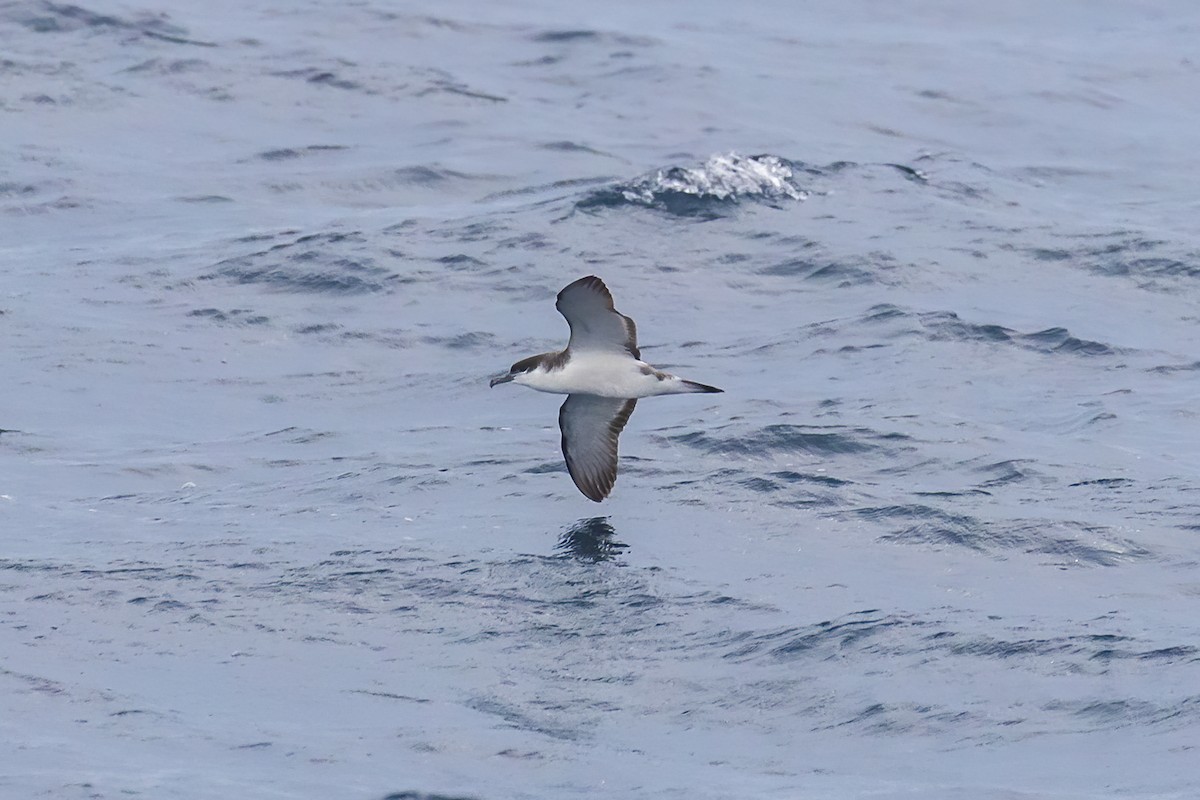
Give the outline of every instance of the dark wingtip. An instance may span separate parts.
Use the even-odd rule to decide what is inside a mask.
[[[599,503],[603,501],[607,496],[609,492],[601,492],[600,487],[589,485],[585,486],[577,481],[575,481],[577,487],[581,493],[588,499],[594,502]]]
[[[598,292],[607,299],[610,310],[613,310],[611,293],[602,279],[594,275],[588,275],[574,281],[562,289],[558,294],[556,300],[556,307],[562,300],[565,293],[576,287],[583,286]]]
[[[723,393],[724,390],[713,386],[702,384],[694,381],[686,380],[684,382],[693,393]]]

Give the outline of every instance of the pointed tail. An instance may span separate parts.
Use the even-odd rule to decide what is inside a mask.
[[[685,388],[684,393],[722,393],[723,389],[684,379],[680,379]]]

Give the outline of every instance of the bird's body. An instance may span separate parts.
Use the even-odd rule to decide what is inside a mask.
[[[544,353],[516,362],[507,373],[492,378],[491,386],[511,381],[544,392],[569,395],[559,414],[563,453],[573,480],[584,495],[597,502],[607,497],[615,481],[617,468],[617,440],[639,399],[664,394],[719,392],[723,390],[686,380],[659,370],[641,360],[634,321],[615,310],[611,295],[601,279],[591,275],[573,282],[559,293],[556,306],[570,324],[571,336],[566,350]]]
[[[514,377],[513,382],[544,392],[559,394],[585,394],[608,398],[637,399],[658,395],[696,392],[696,384],[657,370],[645,362],[626,354],[603,351],[570,352],[560,367],[554,362],[559,353],[548,353],[537,368]]]

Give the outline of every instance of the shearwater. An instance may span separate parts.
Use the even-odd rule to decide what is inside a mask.
[[[568,345],[563,351],[543,353],[515,362],[508,372],[492,377],[489,386],[512,382],[544,392],[569,395],[559,411],[562,449],[569,472],[578,489],[588,498],[599,503],[609,495],[616,480],[619,436],[640,398],[669,394],[720,392],[724,390],[678,377],[657,369],[641,360],[634,320],[616,311],[611,294],[600,278],[589,275],[570,284],[557,295],[556,308],[566,319],[571,330]]]

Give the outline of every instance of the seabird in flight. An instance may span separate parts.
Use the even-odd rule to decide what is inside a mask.
[[[668,394],[723,392],[719,388],[686,380],[659,370],[641,360],[634,321],[616,311],[611,294],[599,277],[588,276],[571,283],[557,295],[556,307],[571,327],[567,349],[533,356],[514,363],[508,372],[491,378],[490,385],[513,382],[544,392],[569,395],[559,410],[562,449],[570,475],[583,495],[598,503],[610,494],[617,477],[618,438],[640,398]]]

